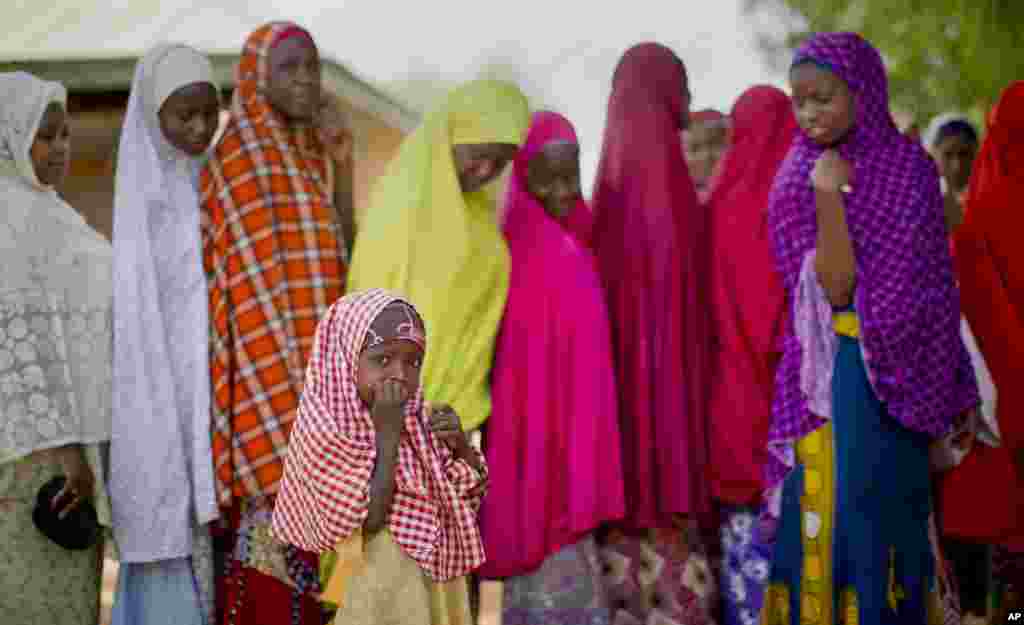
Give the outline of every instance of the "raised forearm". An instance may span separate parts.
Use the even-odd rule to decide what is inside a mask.
[[[374,534],[385,526],[394,496],[395,488],[395,474],[400,436],[378,433],[376,441],[377,450],[375,465],[370,488],[370,500],[368,514],[363,526],[367,534]]]
[[[818,228],[815,263],[815,269],[818,279],[830,302],[835,307],[845,307],[851,303],[856,279],[856,269],[853,248],[845,216],[845,208],[841,192],[836,191],[815,190]]]

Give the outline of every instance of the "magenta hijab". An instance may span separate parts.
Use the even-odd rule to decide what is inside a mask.
[[[627,500],[627,529],[670,527],[677,513],[710,523],[711,501],[708,480],[707,410],[710,358],[709,236],[705,210],[700,207],[678,137],[689,107],[686,71],[682,62],[671,50],[657,43],[644,43],[627,50],[615,71],[599,168],[592,203],[595,212],[594,249],[607,295],[619,392]]]
[[[581,198],[563,224],[551,217],[526,188],[527,165],[545,145],[557,141],[577,143],[571,123],[557,113],[536,112],[525,144],[514,162],[506,199],[504,226],[511,257],[509,296],[497,344],[492,386],[493,408],[487,425],[486,452],[491,482],[481,510],[481,527],[488,559],[479,572],[485,579],[524,575],[538,568],[548,556],[581,539],[604,522],[621,518],[625,511],[616,395],[609,327],[604,298],[592,254],[584,243],[589,237],[589,209]]]

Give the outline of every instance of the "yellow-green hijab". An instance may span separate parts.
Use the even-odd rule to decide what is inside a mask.
[[[442,106],[428,115],[420,127],[407,138],[375,186],[359,229],[348,277],[348,291],[381,288],[405,295],[422,314],[427,329],[427,349],[423,372],[423,385],[427,401],[450,404],[458,413],[466,430],[477,429],[490,414],[489,376],[497,331],[505,307],[510,269],[507,248],[498,226],[494,199],[487,189],[472,193],[461,192],[452,156],[452,145],[494,143],[521,144],[530,119],[527,99],[515,85],[500,81],[482,80],[469,82],[449,93]]]

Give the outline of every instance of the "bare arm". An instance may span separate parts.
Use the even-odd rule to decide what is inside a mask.
[[[335,162],[335,172],[333,198],[339,224],[345,240],[345,248],[350,258],[354,247],[355,231],[354,208],[354,167],[352,159],[348,158],[344,160]]]
[[[845,216],[845,207],[842,194],[838,189],[832,190],[815,189],[818,237],[816,246],[815,269],[818,279],[830,302],[835,307],[845,307],[851,303],[856,279],[855,259],[851,240]]]
[[[376,441],[377,452],[375,465],[370,487],[370,500],[367,517],[364,523],[364,529],[367,534],[374,534],[385,526],[395,492],[395,471],[397,462],[400,433],[379,432]]]

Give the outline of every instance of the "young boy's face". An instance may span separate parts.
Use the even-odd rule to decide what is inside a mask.
[[[405,396],[407,400],[415,395],[420,385],[420,376],[423,360],[423,350],[414,342],[400,339],[388,341],[368,348],[360,354],[357,370],[357,387],[360,398],[367,406],[372,408],[375,402],[377,390],[388,381],[398,381],[405,390]]]

